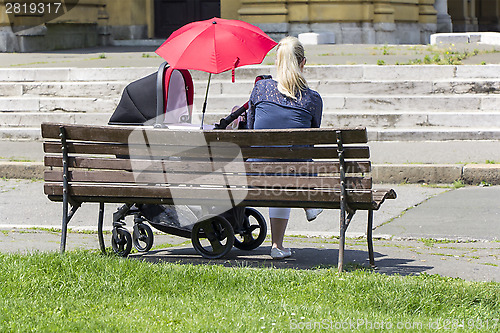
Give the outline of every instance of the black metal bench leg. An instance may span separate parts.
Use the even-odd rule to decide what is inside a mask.
[[[99,210],[98,227],[98,236],[99,244],[102,254],[106,254],[106,250],[104,241],[103,232],[104,209],[105,205],[104,202],[101,202],[99,206]]]
[[[367,242],[368,246],[369,258],[370,265],[372,268],[376,268],[375,264],[374,255],[373,242],[372,238],[373,220],[373,210],[369,210],[368,213],[367,234]]]
[[[339,273],[343,272],[344,261],[345,243],[346,221],[346,210],[345,203],[341,201],[340,222],[340,233],[339,248],[338,267],[338,271]]]
[[[344,156],[343,141],[341,131],[337,129],[336,133],[337,145],[337,150],[339,161],[340,185],[340,238],[339,247],[338,270],[340,274],[343,270],[344,261],[345,241],[345,234],[347,226],[346,223],[347,199],[347,195],[345,178],[345,167]]]
[[[60,253],[62,254],[65,252],[67,236],[67,227],[71,219],[79,208],[81,203],[75,201],[70,198],[69,189],[70,191],[69,182],[69,174],[68,155],[65,129],[62,125],[60,128],[60,134],[62,151],[63,173],[63,206],[62,229],[61,234]],[[71,211],[68,213],[69,206],[71,203]]]
[[[60,253],[62,254],[65,252],[67,235],[67,227],[71,219],[74,215],[80,206],[80,204],[76,204],[72,205],[71,210],[68,214],[68,210],[69,206],[68,200],[69,201],[68,199],[65,200],[63,195],[63,216],[61,237],[60,248]]]
[[[68,215],[68,206],[69,208],[68,197],[66,192],[66,188],[64,188],[63,191],[63,212],[62,221],[61,234],[60,251],[61,254],[65,253],[67,234],[67,227],[69,222]]]
[[[343,271],[344,262],[345,248],[345,235],[348,228],[356,212],[355,210],[350,210],[347,204],[341,203],[340,233],[339,252],[339,272]]]

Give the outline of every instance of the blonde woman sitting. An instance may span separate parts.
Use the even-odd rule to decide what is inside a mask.
[[[298,128],[319,128],[321,122],[323,103],[320,95],[309,88],[303,74],[303,69],[306,63],[303,46],[296,37],[286,37],[280,41],[277,47],[276,65],[277,69],[277,80],[269,79],[258,81],[250,95],[247,125],[251,129],[275,129]],[[273,259],[282,259],[291,256],[291,250],[283,246],[283,241],[290,214],[290,208],[282,208],[270,207],[269,212],[271,228],[272,244],[271,255]],[[312,221],[322,210],[320,209],[306,209],[307,220]]]

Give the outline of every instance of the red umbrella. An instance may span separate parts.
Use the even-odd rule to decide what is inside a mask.
[[[229,70],[233,70],[232,78],[234,83],[234,69],[242,66],[261,63],[267,54],[277,44],[259,28],[244,21],[214,18],[190,23],[173,32],[167,40],[155,52],[168,62],[172,68],[199,70],[216,74]],[[210,75],[201,117],[204,116],[210,81]]]
[[[155,52],[167,61],[173,68],[199,70],[215,74],[246,65],[261,63],[266,55],[277,44],[259,28],[244,21],[215,18],[207,20],[194,22],[188,24],[173,32],[167,40]]]

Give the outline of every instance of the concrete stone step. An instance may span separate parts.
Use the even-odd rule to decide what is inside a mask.
[[[30,141],[41,140],[41,130],[39,126],[37,127],[4,127],[0,126],[0,139],[17,140],[28,140]]]
[[[334,66],[305,66],[305,78],[321,80],[347,80],[358,81],[363,80],[367,81],[380,80],[414,81],[425,80],[472,79],[495,79],[500,77],[500,65],[487,65],[483,66],[471,65],[426,65],[404,66],[350,65]],[[132,81],[157,71],[157,67],[124,67],[120,68],[0,68],[0,81],[7,82],[15,81],[19,82],[40,81],[50,82],[57,81]],[[268,74],[275,74],[274,66],[255,65],[236,69],[236,82],[247,79],[252,81],[257,75]],[[191,71],[193,78],[202,81],[208,79],[208,73],[197,71]],[[212,75],[212,79],[231,80],[231,72],[228,71],[220,74]]]
[[[448,80],[434,81],[433,86],[432,93],[435,94],[500,94],[500,82],[496,79],[466,79],[464,80]]]
[[[333,127],[365,127],[388,128],[411,128],[434,127],[443,127],[466,128],[472,127],[486,129],[499,128],[500,120],[500,112],[462,112],[458,113],[442,112],[412,112],[408,111],[396,112],[390,112],[378,111],[369,113],[364,111],[350,112],[336,112],[328,111],[323,114],[322,126]]]
[[[372,81],[312,80],[308,80],[309,86],[323,95],[420,95],[440,95],[449,94],[453,95],[468,94],[500,94],[500,82],[496,80],[479,80],[473,81],[469,80],[437,81],[430,80],[426,81],[388,81],[384,80]],[[122,91],[129,82],[123,81],[79,81],[71,82],[63,81],[55,82],[0,82],[0,96],[6,97],[11,96],[43,96],[66,97],[100,97],[100,98],[121,96]],[[254,85],[254,80],[243,80],[235,84],[221,80],[212,80],[210,86],[209,95],[236,95],[240,94],[249,96]],[[195,95],[204,96],[207,85],[207,81],[195,81]]]
[[[447,80],[439,81],[435,80],[409,81],[392,81],[388,80],[366,81],[340,81],[330,80],[320,81],[314,80],[308,81],[310,88],[319,92],[322,96],[330,94],[359,95],[423,95],[441,95],[448,94],[452,95],[463,94],[500,94],[500,82],[493,80],[476,80],[478,81],[465,80],[461,81],[457,80]]]
[[[404,111],[413,110],[417,111],[424,110],[451,111],[471,111],[478,110],[491,111],[500,109],[500,95],[490,94],[462,95],[369,95],[358,94],[360,95],[322,95],[324,110],[355,110]],[[242,94],[236,94],[232,95],[209,95],[209,99],[207,105],[209,111],[215,112],[219,112],[223,110],[229,110],[232,106],[241,105],[248,100],[248,95]],[[203,103],[203,97],[197,94],[195,97],[195,106],[201,106]]]
[[[0,127],[39,127],[44,122],[57,122],[73,124],[90,124],[103,125],[107,123],[112,113],[100,113],[94,112],[90,113],[68,112],[0,112]]]
[[[23,94],[23,85],[18,83],[19,82],[0,82],[0,97],[7,96],[22,96]]]
[[[94,112],[113,111],[116,107],[119,101],[119,97],[113,98],[81,97],[45,97],[33,96],[31,97],[17,96],[11,97],[0,97],[0,111],[5,112],[27,112],[31,111],[40,112],[58,111],[75,112]]]
[[[80,82],[35,82],[19,83],[15,86],[20,86],[21,96],[27,96],[34,97],[38,96],[43,97],[86,97],[109,98],[115,98],[121,96],[123,90],[128,83],[124,81],[114,81],[92,82],[82,81]],[[9,83],[0,84],[0,92],[2,89],[3,86]]]
[[[500,77],[500,65],[486,65],[482,66],[472,65],[424,65],[404,66],[392,65],[388,66],[366,65],[314,65],[305,67],[304,74],[307,79],[325,80],[362,81],[393,80],[397,81],[448,80],[454,79],[458,80],[467,79],[495,79]],[[243,80],[254,80],[256,76],[264,74],[276,75],[275,66],[256,65],[237,68],[235,72],[236,82]],[[208,73],[197,71],[191,71],[193,79],[203,81],[208,80]],[[231,81],[231,71],[212,75],[212,79],[220,80]]]
[[[449,94],[453,95],[458,94],[500,94],[500,82],[497,80],[488,80],[484,79],[472,80],[426,80],[416,81],[412,80],[400,81],[383,80],[365,81],[335,80],[308,80],[309,87],[314,90],[318,91],[322,96],[335,94],[340,95],[435,95]],[[223,80],[212,80],[210,86],[209,95],[232,94],[243,94],[250,95],[254,85],[254,81],[247,80],[238,82],[234,84]],[[195,94],[204,94],[206,90],[207,81],[195,81]]]
[[[484,140],[488,141],[495,140],[500,140],[500,128],[482,129],[484,128],[447,128],[439,127],[435,128],[429,127],[424,128],[408,128],[388,129],[368,128],[368,136],[370,141],[382,141],[386,142],[393,141],[443,141],[466,140]]]
[[[400,129],[432,127],[433,128],[467,128],[471,127],[485,129],[496,129],[500,121],[500,112],[465,112],[457,114],[446,112],[382,112],[378,111],[371,113],[360,111],[338,112],[326,111],[322,119],[322,127],[367,127]],[[94,124],[103,125],[107,123],[113,112],[56,112],[0,112],[0,126],[7,127],[36,127],[45,122],[59,122],[77,124]],[[207,123],[215,123],[229,113],[207,113],[206,117]],[[195,112],[193,123],[199,123],[201,118],[200,112]]]
[[[389,95],[385,95],[371,96],[367,95],[349,96],[344,97],[344,103],[341,107],[337,107],[334,103],[339,101],[337,97],[326,96],[326,103],[332,102],[332,106],[328,105],[326,109],[344,109],[351,110],[355,109],[370,110],[412,110],[416,111],[425,110],[450,111],[499,110],[500,104],[500,95],[477,94],[475,95],[410,95],[397,95],[393,96]]]
[[[133,81],[157,71],[157,68],[143,67],[125,67],[121,68],[14,68],[0,68],[0,82],[65,82],[88,81],[124,81],[129,82]]]
[[[460,113],[440,112],[413,112],[409,111],[397,112],[391,112],[377,111],[369,113],[363,111],[343,112],[328,111],[323,114],[322,121],[322,126],[327,127],[364,127],[387,128],[421,128],[428,127],[435,128],[439,127],[446,128],[467,128],[472,127],[476,128],[489,129],[499,128],[500,120],[500,112],[464,112]],[[218,113],[207,113],[205,118],[209,124],[217,122],[228,114],[220,112]],[[200,113],[194,113],[194,122],[201,121]]]
[[[500,98],[488,104],[486,100],[476,99],[469,96],[440,99],[425,98],[421,96],[415,99],[409,97],[376,99],[365,97],[324,97],[325,107],[323,115],[323,126],[342,126],[347,127],[360,126],[388,128],[456,127],[496,128],[500,122],[500,107]],[[45,121],[61,121],[73,123],[105,124],[115,109],[118,99],[76,98],[22,97],[18,98],[0,98],[0,110],[7,110],[0,113],[0,126],[38,126]],[[207,119],[214,122],[228,115],[232,106],[243,104],[244,98],[212,97],[208,100]],[[202,99],[197,97],[194,109],[195,120],[200,118]]]

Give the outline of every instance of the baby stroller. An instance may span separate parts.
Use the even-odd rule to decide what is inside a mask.
[[[267,234],[267,227],[265,219],[256,209],[245,207],[234,207],[217,215],[217,207],[208,207],[177,205],[139,204],[124,204],[113,215],[113,229],[111,243],[114,252],[121,256],[128,256],[133,246],[140,252],[147,252],[152,248],[154,240],[153,232],[149,225],[163,232],[191,239],[193,247],[202,256],[209,259],[216,259],[225,256],[233,246],[243,250],[252,250],[261,245]],[[194,91],[192,78],[189,71],[170,68],[167,63],[163,63],[157,72],[129,84],[124,90],[119,104],[109,121],[109,125],[125,125],[167,127],[179,127],[193,128],[191,122]],[[125,218],[132,215],[134,223],[132,236],[125,227]],[[229,123],[236,118],[234,113],[221,120],[219,125]],[[228,223],[234,232],[229,232]],[[212,218],[204,219],[210,213]],[[156,100],[156,105],[150,102]],[[238,112],[242,112],[241,107]]]

